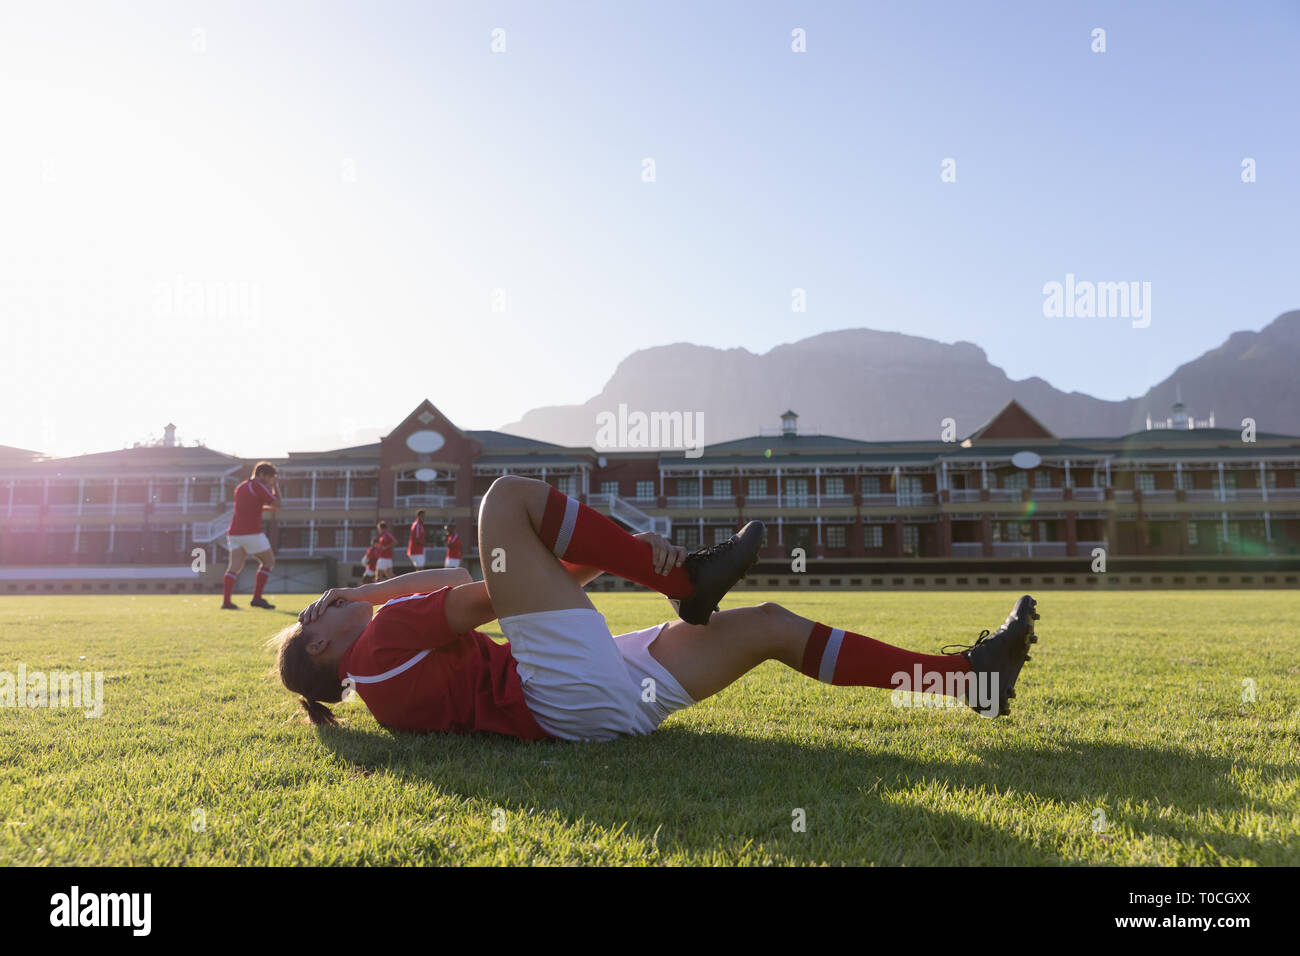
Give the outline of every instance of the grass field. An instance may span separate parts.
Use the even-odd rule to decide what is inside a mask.
[[[1040,593],[1040,643],[1024,673],[1013,716],[989,722],[964,709],[896,707],[887,691],[827,687],[770,662],[721,694],[669,719],[653,736],[604,744],[520,743],[505,739],[397,735],[377,725],[360,702],[342,706],[345,728],[318,732],[298,721],[292,699],[273,678],[263,641],[310,599],[278,595],[276,612],[221,613],[215,596],[0,597],[0,670],[103,671],[104,716],[92,720],[73,710],[0,708],[0,864],[901,864],[1299,864],[1300,860],[1300,609],[1294,592],[1202,592]],[[746,593],[742,602],[775,599],[810,617],[929,653],[998,625],[1016,595],[996,593]],[[655,595],[595,595],[615,634],[664,619],[668,605]]]

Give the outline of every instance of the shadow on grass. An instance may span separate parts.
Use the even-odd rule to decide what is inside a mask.
[[[509,811],[550,810],[572,825],[594,825],[656,842],[661,854],[678,851],[720,862],[759,842],[780,861],[903,864],[1069,864],[1088,859],[1092,808],[1103,807],[1113,826],[1194,846],[1211,842],[1223,856],[1278,860],[1279,846],[1244,835],[1192,829],[1152,813],[1127,819],[1117,810],[1125,801],[1148,802],[1194,815],[1200,810],[1228,813],[1278,811],[1271,803],[1243,791],[1231,781],[1232,760],[1169,749],[1097,742],[1047,747],[1021,742],[979,748],[959,761],[668,727],[647,738],[628,738],[605,744],[523,743],[494,736],[416,735],[382,730],[322,729],[319,739],[338,757],[365,771],[382,771]],[[1072,805],[1080,836],[1073,851],[1060,847],[1059,822],[1046,827],[1035,841],[1032,811],[1006,805],[1011,794]],[[963,802],[959,811],[922,807],[912,789],[943,790]],[[790,826],[796,807],[806,813],[807,832],[795,833]],[[1286,767],[1257,767],[1267,780],[1290,772]]]

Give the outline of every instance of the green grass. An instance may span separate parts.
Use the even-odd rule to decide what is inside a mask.
[[[69,710],[0,708],[0,864],[837,864],[1300,864],[1300,682],[1297,678],[1297,604],[1294,592],[1041,593],[1040,643],[1024,673],[1013,717],[988,722],[965,710],[894,707],[886,690],[827,687],[770,662],[721,694],[671,718],[653,736],[601,744],[525,744],[505,739],[396,734],[378,726],[360,703],[344,705],[345,728],[318,732],[298,721],[292,698],[272,678],[263,640],[309,599],[280,595],[277,612],[222,613],[215,597],[7,597],[0,600],[0,669],[104,671],[105,713],[97,720]],[[926,652],[998,624],[1015,596],[1009,593],[745,593],[743,603],[774,599],[807,616]],[[594,596],[616,634],[665,618],[664,599],[637,594]],[[791,829],[796,807],[806,814],[806,832]],[[1256,701],[1243,701],[1243,679],[1254,680]]]

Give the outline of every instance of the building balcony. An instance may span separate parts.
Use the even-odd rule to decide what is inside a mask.
[[[1003,558],[1066,557],[1066,542],[1046,542],[1024,541],[1022,542],[993,542],[993,556]]]
[[[456,504],[456,499],[454,495],[417,494],[413,495],[398,496],[395,499],[395,506],[402,509],[407,509],[420,507],[437,508],[454,508]]]
[[[953,556],[957,558],[978,558],[983,557],[983,544],[980,542],[954,542],[952,545]]]
[[[1085,501],[1096,502],[1105,500],[1105,489],[1098,487],[1077,487],[1072,490],[1072,499],[1076,501]]]
[[[979,489],[952,489],[950,492],[950,501],[956,503],[977,502],[981,500],[981,494]]]

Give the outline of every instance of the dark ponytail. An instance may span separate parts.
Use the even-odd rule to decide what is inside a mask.
[[[307,652],[308,637],[301,623],[296,622],[278,633],[269,643],[277,645],[279,675],[285,687],[300,696],[299,703],[312,726],[338,726],[337,718],[324,702],[340,702],[343,698],[343,686],[333,666],[318,661]]]

